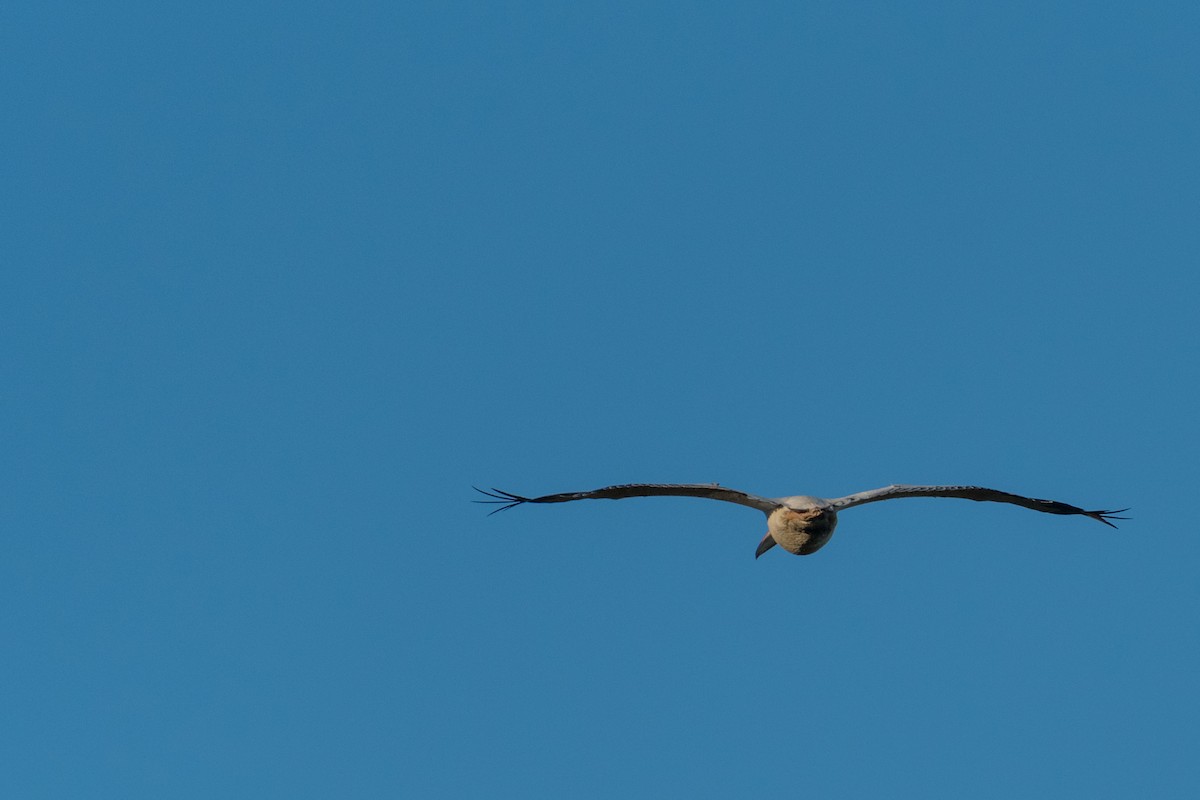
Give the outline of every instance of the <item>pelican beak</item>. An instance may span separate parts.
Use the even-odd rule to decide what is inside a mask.
[[[756,559],[768,550],[775,546],[776,543],[769,531],[760,542],[755,553],[755,557]]]

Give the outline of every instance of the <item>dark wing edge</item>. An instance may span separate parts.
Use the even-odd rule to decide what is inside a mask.
[[[500,504],[499,508],[493,509],[488,516],[498,513],[529,502],[538,502],[537,500],[513,494],[494,488],[489,491],[473,486],[474,490],[492,499],[486,500],[475,500],[471,502],[483,504]]]
[[[473,487],[476,491],[492,499],[472,501],[477,503],[500,505],[490,515],[528,503],[555,503],[589,499],[622,499],[632,497],[657,496],[673,496],[696,497],[726,501],[755,508],[768,513],[779,505],[776,501],[714,484],[625,484],[605,487],[591,491],[559,493],[532,498],[493,488],[489,491]]]
[[[1125,520],[1130,518],[1121,515],[1130,508],[1111,510],[1088,510],[1062,502],[1024,496],[978,486],[921,486],[893,485],[847,496],[830,501],[832,508],[838,510],[877,501],[907,497],[944,497],[1007,503],[1042,512],[1063,515],[1083,515],[1114,528],[1118,527],[1110,520]]]

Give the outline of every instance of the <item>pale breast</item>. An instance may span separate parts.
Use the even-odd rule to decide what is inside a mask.
[[[837,523],[837,515],[833,510],[820,508],[797,510],[786,507],[779,507],[768,516],[768,530],[778,545],[793,554],[806,555],[815,552],[829,540]]]

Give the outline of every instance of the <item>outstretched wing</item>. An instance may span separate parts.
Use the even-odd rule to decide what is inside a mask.
[[[672,496],[699,497],[735,503],[751,507],[769,513],[780,504],[776,501],[712,484],[626,484],[606,487],[590,491],[553,494],[534,498],[526,497],[495,489],[488,491],[475,489],[492,499],[473,502],[497,504],[501,506],[490,513],[496,513],[526,503],[556,503],[590,499],[622,499],[632,497],[657,496]]]
[[[1087,510],[1062,502],[1028,497],[987,488],[972,486],[922,486],[893,485],[863,492],[828,501],[834,510],[838,510],[877,501],[909,497],[943,497],[1007,503],[1042,512],[1064,515],[1083,515],[1115,528],[1110,519],[1128,519],[1117,515],[1129,509],[1107,510]]]

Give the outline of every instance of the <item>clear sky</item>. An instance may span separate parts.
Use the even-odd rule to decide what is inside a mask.
[[[701,797],[1192,798],[1200,785],[1200,541],[1196,529],[1200,203],[1200,13],[1194,3],[347,3],[6,3],[0,14],[2,438],[0,442],[0,797]],[[892,483],[974,483],[1095,508],[1134,507],[1121,529],[1002,505],[912,498],[845,511],[833,540],[815,556],[752,555],[766,524],[758,511],[704,500],[666,498],[519,508],[488,519],[471,485],[537,494],[632,482],[717,482],[763,495],[839,495]]]

